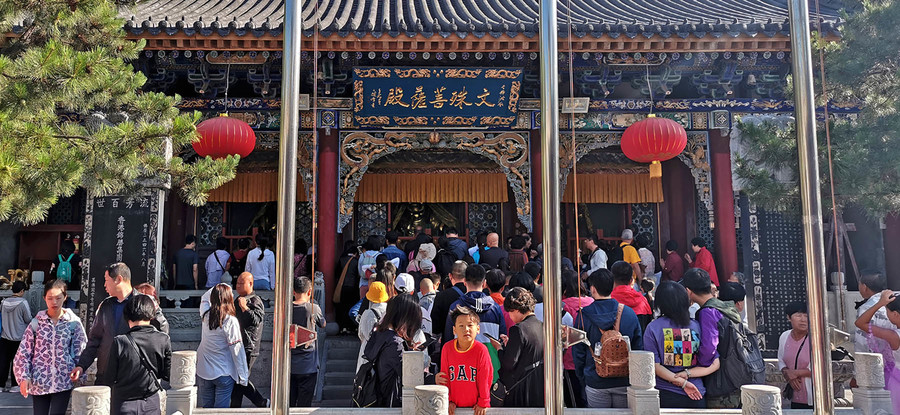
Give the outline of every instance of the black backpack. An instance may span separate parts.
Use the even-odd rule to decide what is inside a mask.
[[[720,363],[720,369],[704,378],[708,396],[715,397],[729,395],[744,385],[757,384],[766,384],[765,373],[765,363],[760,351],[756,335],[752,332],[741,322],[736,322],[724,315],[717,325],[719,332],[719,343],[718,348]]]
[[[607,254],[607,269],[611,269],[613,264],[618,261],[624,260],[624,251],[622,246],[618,245],[609,250]]]
[[[352,398],[353,406],[360,408],[366,408],[375,406],[378,400],[377,391],[377,386],[378,380],[376,368],[376,360],[364,361],[354,378]]]
[[[452,251],[441,249],[437,253],[433,262],[435,267],[435,271],[443,278],[448,276],[451,272],[454,264],[457,259],[456,255]]]

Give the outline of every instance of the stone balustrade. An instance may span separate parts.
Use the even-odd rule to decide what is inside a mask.
[[[171,389],[167,391],[166,398],[165,415],[171,415],[177,413],[185,415],[191,415],[194,409],[197,405],[197,390],[195,383],[197,356],[195,351],[177,351],[172,353],[170,373],[170,381]]]
[[[71,401],[72,415],[110,415],[111,388],[107,386],[82,386],[74,389],[71,396]]]

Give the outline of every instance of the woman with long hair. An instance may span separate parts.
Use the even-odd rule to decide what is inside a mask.
[[[232,290],[229,285],[221,283],[210,289],[210,308],[202,314],[201,341],[197,351],[197,375],[200,379],[199,388],[199,404],[205,408],[226,408],[230,406],[231,395],[235,384],[247,386],[249,373],[238,320],[235,315],[234,300]]]
[[[270,249],[270,242],[269,238],[262,234],[257,234],[256,239],[257,247],[252,250],[248,253],[244,272],[250,272],[254,278],[254,290],[272,290],[272,280],[275,276],[275,255]]]
[[[19,348],[14,359],[14,373],[23,397],[33,396],[33,414],[38,415],[65,415],[74,385],[68,374],[76,367],[79,358],[87,343],[87,337],[80,319],[73,311],[62,306],[67,296],[66,284],[60,279],[46,284],[43,291],[48,310],[41,310],[26,328]]]
[[[657,388],[660,393],[660,408],[706,408],[705,389],[702,378],[718,370],[720,366],[718,356],[714,359],[712,365],[708,367],[698,366],[699,354],[703,351],[700,347],[700,336],[701,328],[698,322],[690,318],[689,307],[691,303],[687,291],[682,285],[669,281],[663,281],[657,289],[658,298],[655,304],[660,313],[660,317],[650,323],[644,332],[644,349],[653,352],[656,357],[655,369]]]
[[[399,295],[388,301],[385,314],[367,343],[363,355],[364,360],[375,363],[378,380],[376,407],[400,407],[402,392],[402,352],[409,350],[413,350],[416,346],[414,338],[421,327],[422,319],[421,307],[412,295]]]

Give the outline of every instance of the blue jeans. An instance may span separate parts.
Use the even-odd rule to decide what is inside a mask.
[[[253,285],[254,290],[263,290],[268,291],[272,290],[269,280],[254,280]]]
[[[199,394],[200,406],[206,408],[226,408],[230,407],[231,396],[235,383],[233,379],[229,376],[222,376],[213,380],[207,380],[199,377]]]

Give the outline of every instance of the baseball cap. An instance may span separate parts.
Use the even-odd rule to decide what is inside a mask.
[[[420,269],[424,271],[430,271],[428,272],[434,271],[434,265],[432,261],[427,259],[422,259],[424,260],[420,260],[419,265]]]
[[[412,275],[408,273],[400,273],[396,278],[394,284],[398,292],[410,293],[415,291],[415,283],[414,279]]]

